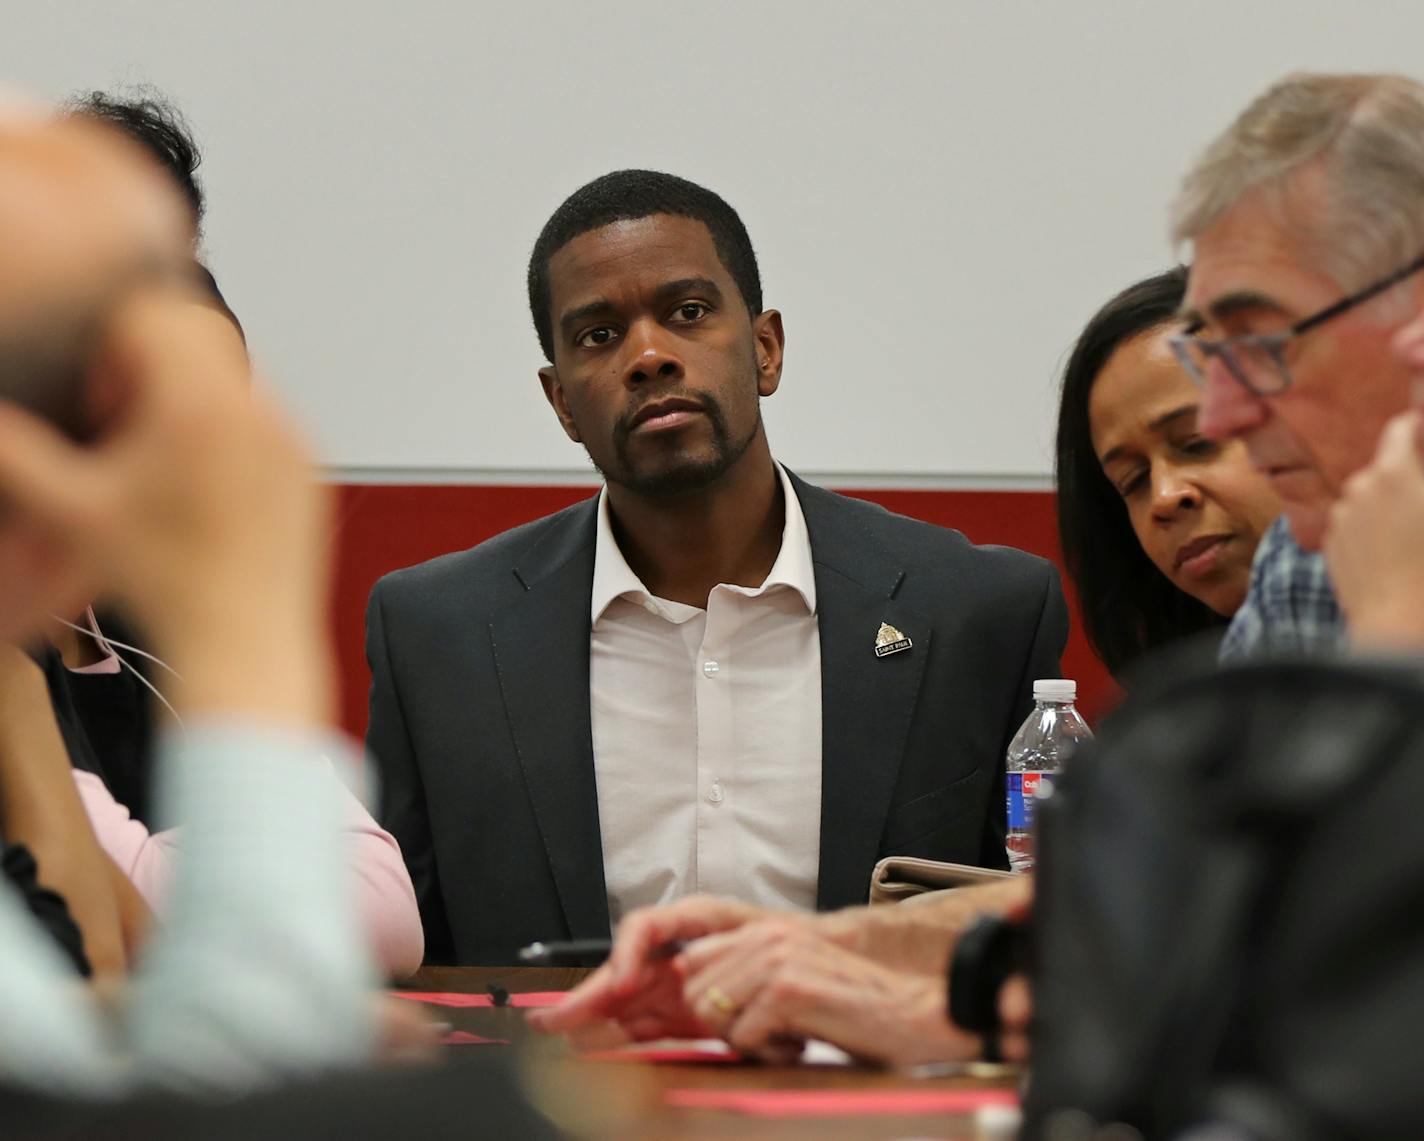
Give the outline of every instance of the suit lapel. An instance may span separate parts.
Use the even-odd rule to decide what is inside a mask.
[[[894,599],[906,572],[835,494],[808,485],[792,476],[808,527],[815,569],[822,680],[822,801],[817,905],[822,909],[864,903],[895,786],[930,646],[931,625],[925,617]],[[875,655],[876,637],[882,623],[889,623],[912,641],[912,647],[880,658]]]
[[[592,500],[523,558],[514,572],[526,592],[489,626],[492,648],[510,730],[571,938],[607,937],[610,928],[603,866],[591,729],[589,678],[590,604],[597,499]]]

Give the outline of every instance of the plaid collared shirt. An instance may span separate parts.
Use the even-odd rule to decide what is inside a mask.
[[[1284,515],[1275,521],[1262,538],[1252,564],[1248,596],[1230,624],[1219,649],[1219,661],[1227,665],[1262,656],[1307,655],[1333,652],[1344,646],[1346,626],[1333,592],[1321,553],[1304,551],[1297,543]]]

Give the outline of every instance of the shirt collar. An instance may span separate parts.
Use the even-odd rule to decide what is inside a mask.
[[[776,469],[784,492],[785,514],[781,543],[777,558],[761,586],[756,588],[729,587],[748,596],[756,596],[778,586],[791,588],[800,594],[810,614],[816,613],[816,590],[809,534],[796,492],[785,469],[778,463]],[[653,597],[626,561],[612,532],[606,485],[599,495],[594,568],[591,597],[591,625],[596,625],[611,603],[620,598],[628,598],[641,603],[653,602]]]

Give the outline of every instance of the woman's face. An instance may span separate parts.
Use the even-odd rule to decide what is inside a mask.
[[[1246,597],[1251,563],[1259,538],[1282,508],[1267,484],[1251,467],[1244,447],[1237,441],[1222,443],[1206,439],[1196,431],[1200,394],[1182,370],[1166,342],[1173,329],[1165,325],[1122,343],[1096,378],[1089,396],[1089,419],[1094,449],[1105,475],[1123,498],[1134,532],[1148,557],[1174,585],[1224,616],[1234,613]]]

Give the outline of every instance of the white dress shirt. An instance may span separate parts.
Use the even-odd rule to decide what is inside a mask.
[[[763,583],[756,589],[723,583],[711,590],[705,610],[654,597],[629,567],[612,533],[606,488],[600,497],[593,583],[590,674],[591,721],[604,866],[612,923],[635,907],[659,904],[693,892],[715,893],[771,907],[814,908],[819,860],[822,732],[820,646],[812,556],[804,517],[789,478],[778,465],[786,507],[780,553]]]

